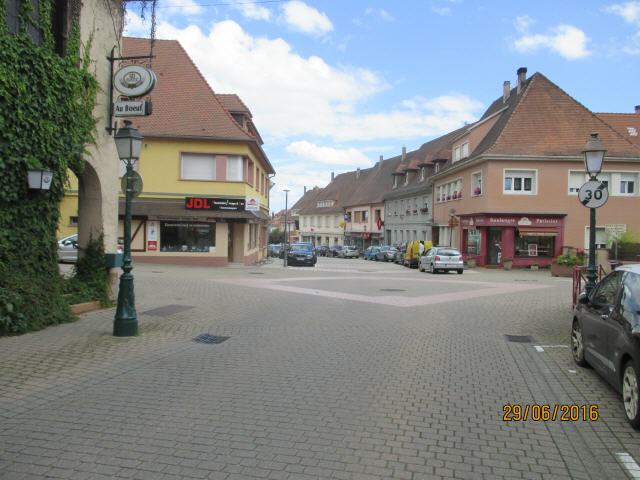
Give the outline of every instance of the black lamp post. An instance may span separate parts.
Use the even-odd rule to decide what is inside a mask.
[[[592,133],[583,151],[585,168],[590,177],[590,180],[597,180],[597,174],[601,171],[606,151],[601,141],[598,137],[598,133]],[[595,286],[597,282],[596,255],[596,208],[590,208],[589,252],[589,259],[587,271],[587,282],[585,286],[586,293],[589,294]]]
[[[284,234],[285,232],[284,241],[283,267],[287,267],[287,259],[288,231],[288,197],[289,189],[284,189],[285,195],[285,219]]]
[[[135,308],[134,283],[133,283],[131,251],[131,206],[133,195],[133,164],[139,159],[143,138],[137,129],[130,126],[131,122],[125,120],[125,126],[120,128],[115,135],[116,145],[120,159],[126,163],[125,217],[124,222],[124,244],[123,273],[120,278],[117,306],[114,323],[113,335],[122,337],[127,336],[135,336],[138,332],[137,314]]]

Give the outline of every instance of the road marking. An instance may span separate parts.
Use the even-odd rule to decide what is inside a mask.
[[[541,346],[537,345],[533,347],[535,348],[535,350],[539,352],[544,352],[544,348]]]
[[[633,479],[640,479],[640,465],[638,465],[631,455],[625,452],[616,453],[616,456],[623,466],[629,473]]]
[[[573,374],[577,373],[576,370],[570,369],[569,368],[568,372]]]

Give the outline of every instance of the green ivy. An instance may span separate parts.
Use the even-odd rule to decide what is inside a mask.
[[[112,302],[109,295],[108,278],[108,270],[106,267],[106,257],[104,249],[104,241],[102,233],[97,239],[91,238],[83,252],[83,256],[79,258],[74,268],[74,275],[69,279],[65,280],[63,290],[69,303],[73,304],[94,301],[99,301],[102,307],[112,306]]]
[[[5,21],[5,2],[0,2],[0,334],[18,333],[73,319],[62,295],[62,282],[58,273],[56,232],[59,218],[59,205],[68,182],[67,169],[80,173],[84,164],[85,146],[93,141],[95,122],[92,116],[98,84],[88,70],[89,65],[80,54],[79,28],[75,24],[64,58],[55,53],[51,27],[52,0],[40,0],[39,26],[42,32],[42,43],[38,46],[28,34],[26,27],[32,18],[31,0],[22,0],[19,11],[20,25],[18,34],[10,34]],[[49,192],[30,192],[27,187],[27,170],[31,168],[44,168],[55,172]]]

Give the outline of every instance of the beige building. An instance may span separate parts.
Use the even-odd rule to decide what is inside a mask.
[[[459,247],[467,258],[475,258],[479,265],[501,264],[504,259],[513,259],[514,266],[548,265],[553,257],[560,255],[564,246],[588,248],[589,210],[579,203],[577,196],[578,189],[586,180],[582,150],[592,132],[597,132],[608,151],[602,173],[597,178],[608,183],[609,201],[597,211],[597,243],[604,246],[615,233],[627,230],[640,234],[640,217],[631,213],[640,208],[640,149],[637,138],[640,114],[597,116],[567,94],[539,72],[526,79],[526,69],[519,69],[517,85],[512,90],[506,81],[502,96],[491,105],[480,120],[462,131],[451,143],[451,156],[433,177],[434,243]]]

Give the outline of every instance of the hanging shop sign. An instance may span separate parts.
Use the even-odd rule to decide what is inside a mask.
[[[245,200],[245,210],[248,211],[260,211],[260,202],[258,197],[247,196]]]
[[[117,117],[146,116],[151,115],[152,111],[152,103],[149,101],[119,101],[114,103],[114,115]]]
[[[245,211],[245,199],[211,198],[213,197],[185,197],[185,208],[188,210],[211,210],[234,211]]]
[[[522,216],[486,215],[473,215],[471,216],[461,216],[461,223],[463,227],[508,227],[512,226],[517,227],[523,226],[540,227],[560,227],[562,224],[562,216],[545,217],[532,215]]]
[[[117,71],[114,77],[114,86],[118,92],[127,97],[140,97],[145,95],[152,91],[157,81],[155,73],[149,69],[140,65],[128,65]]]

